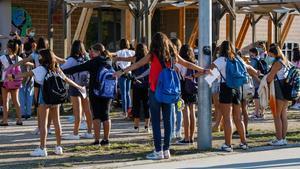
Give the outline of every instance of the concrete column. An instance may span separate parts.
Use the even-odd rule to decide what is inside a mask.
[[[11,0],[1,0],[0,3],[0,9],[1,13],[0,18],[0,35],[9,36],[9,34],[11,30],[11,9]],[[0,39],[0,41],[2,44],[2,52],[5,48],[6,44],[8,40],[9,39]]]

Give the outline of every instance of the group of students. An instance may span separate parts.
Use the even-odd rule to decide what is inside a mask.
[[[270,65],[266,79],[268,83],[275,80],[276,112],[273,112],[276,131],[276,139],[271,142],[272,145],[287,145],[286,137],[287,127],[287,112],[288,102],[283,96],[279,83],[287,77],[288,62],[277,45],[272,45],[267,53],[262,43],[260,48],[250,49],[251,58],[249,62],[239,60],[244,57],[234,49],[229,41],[224,41],[216,50],[217,57],[208,70],[198,66],[193,48],[186,44],[182,45],[178,39],[169,39],[165,34],[158,32],[153,36],[149,51],[145,44],[138,44],[135,51],[130,49],[129,41],[125,39],[120,40],[120,50],[115,53],[108,52],[102,44],[98,43],[91,46],[88,53],[81,41],[77,40],[73,42],[70,56],[65,59],[58,58],[50,49],[46,39],[40,37],[37,44],[33,37],[28,37],[22,45],[17,39],[9,40],[7,44],[7,54],[0,57],[3,68],[2,80],[8,83],[19,81],[25,82],[14,88],[9,87],[3,83],[2,88],[3,108],[4,114],[1,126],[8,126],[8,100],[10,95],[16,109],[17,117],[16,125],[22,125],[20,110],[19,96],[24,90],[24,96],[33,97],[38,111],[38,125],[37,130],[40,134],[40,146],[31,153],[32,156],[47,156],[46,140],[50,123],[54,123],[57,144],[54,152],[59,155],[63,153],[61,144],[62,132],[59,115],[59,104],[49,104],[47,91],[48,85],[44,84],[53,76],[69,84],[68,93],[70,97],[75,121],[72,134],[62,136],[66,139],[77,140],[81,137],[94,139],[93,145],[99,145],[104,146],[109,145],[109,138],[111,127],[111,122],[109,115],[116,88],[117,80],[120,88],[123,114],[125,118],[132,111],[134,121],[133,130],[139,133],[140,115],[143,111],[145,120],[144,131],[149,132],[150,120],[151,122],[155,151],[147,155],[147,159],[170,159],[170,143],[172,139],[178,138],[177,144],[192,144],[194,140],[196,121],[195,105],[197,101],[197,77],[211,73],[211,69],[217,68],[220,73],[220,80],[213,85],[213,99],[215,106],[216,123],[213,128],[219,128],[223,120],[225,143],[221,146],[221,150],[229,152],[233,151],[232,142],[232,116],[241,140],[240,148],[249,149],[246,138],[247,132],[247,100],[243,99],[243,92],[242,87],[230,87],[227,82],[232,75],[228,73],[227,68],[230,60],[238,60],[252,77],[257,84],[255,84],[256,91],[254,99],[259,99],[257,92],[259,84],[264,73],[257,65],[261,57]],[[175,101],[165,102],[158,98],[157,90],[161,88],[161,74],[165,74],[165,69],[173,69],[180,80],[180,96]],[[83,113],[86,118],[87,132],[82,135],[78,134]],[[27,112],[31,111],[32,99],[21,99],[22,108]],[[164,124],[164,140],[162,145],[161,126],[161,117]],[[101,123],[103,123],[103,138],[100,142],[100,131]],[[9,69],[23,67],[19,71],[8,73]],[[254,109],[258,112],[255,116],[262,116],[258,106]],[[131,87],[133,91],[133,99],[131,104]],[[184,136],[182,138],[182,122],[183,121]],[[83,96],[87,89],[88,97]],[[24,53],[20,48],[24,45]],[[256,66],[251,59],[255,59]]]

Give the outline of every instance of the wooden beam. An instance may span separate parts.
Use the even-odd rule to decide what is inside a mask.
[[[230,40],[230,14],[227,13],[226,16],[226,40]]]
[[[198,29],[199,27],[198,16],[195,21],[193,29],[189,39],[188,44],[192,47],[194,47],[195,43],[196,38],[197,39],[199,31],[198,33]]]
[[[250,16],[246,15],[243,22],[239,33],[236,41],[236,48],[241,49],[242,46],[245,39],[247,33],[250,26]]]
[[[186,24],[185,17],[186,19],[185,8],[183,7],[179,9],[179,38],[184,45],[185,43],[185,32]]]
[[[83,8],[79,19],[75,33],[73,39],[73,43],[75,40],[79,40],[84,41],[86,33],[90,20],[91,16],[92,16],[93,10],[92,8]]]
[[[132,16],[129,10],[127,10],[129,9],[125,10],[125,38],[129,40],[131,40],[132,23]]]
[[[268,42],[267,49],[270,45],[271,44],[273,43],[272,37],[273,39],[273,19],[271,18],[269,18],[268,23]]]
[[[282,48],[285,41],[290,29],[295,17],[295,15],[289,15],[287,19],[283,29],[281,33],[280,44],[280,45]]]
[[[228,0],[216,0],[228,11],[226,12],[230,12],[229,13],[235,20],[236,16],[234,9],[233,9],[231,4],[230,4]]]
[[[87,14],[88,8],[83,8],[81,12],[81,13],[77,26],[73,39],[73,43],[75,40],[79,40],[80,35],[85,19],[85,18]]]
[[[83,25],[82,29],[80,33],[79,40],[81,40],[83,42],[85,39],[86,34],[90,21],[93,11],[93,8],[89,8],[86,15]]]
[[[163,11],[172,10],[178,10],[178,7],[172,6],[169,6],[165,7],[160,7],[159,9]],[[196,6],[187,6],[184,8],[189,9],[198,9],[198,7]]]

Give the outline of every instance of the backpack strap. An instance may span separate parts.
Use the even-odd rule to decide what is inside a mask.
[[[9,55],[5,55],[7,59],[9,64],[12,65],[13,64],[11,58],[10,59]]]

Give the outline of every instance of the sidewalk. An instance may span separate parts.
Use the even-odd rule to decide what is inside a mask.
[[[300,147],[295,148],[288,148],[271,150],[254,152],[233,154],[234,155],[219,156],[215,156],[204,158],[194,159],[190,160],[169,162],[161,163],[156,163],[144,165],[139,165],[124,167],[120,167],[120,169],[154,169],[152,168],[172,169],[226,169],[232,168],[245,169],[277,168],[284,169],[300,169]]]
[[[64,150],[64,155],[60,156],[54,155],[53,151],[56,143],[53,128],[52,130],[53,134],[48,137],[47,147],[49,156],[46,158],[29,157],[29,153],[39,145],[39,136],[30,133],[36,128],[36,119],[31,119],[24,122],[24,126],[16,126],[14,121],[11,120],[10,126],[6,127],[0,127],[0,168],[68,168],[112,168],[130,166],[136,166],[149,164],[153,165],[159,162],[145,159],[146,154],[153,151],[152,138],[152,134],[133,132],[133,123],[119,118],[117,113],[112,116],[111,147],[103,147],[89,146],[93,139],[69,140],[63,140],[62,143]],[[229,157],[242,154],[247,154],[252,151],[256,151],[258,147],[266,146],[267,142],[274,137],[273,129],[274,125],[270,115],[266,120],[258,121],[251,121],[249,126],[250,130],[249,144],[252,148],[246,152],[234,148],[234,153],[229,153],[220,152],[216,150],[223,142],[223,132],[215,133],[213,139],[213,150],[206,152],[200,152],[196,149],[196,145],[183,146],[175,145],[171,146],[172,161],[176,161],[198,159],[204,160],[210,158]],[[293,119],[289,121],[289,138],[293,147],[296,143],[300,141],[300,121],[297,113]],[[61,116],[63,134],[68,134],[72,133],[73,125],[67,121],[67,116]],[[235,148],[239,143],[239,139],[235,138],[233,141]],[[167,162],[166,165],[168,165],[169,160],[162,160],[161,162]],[[143,123],[139,125],[143,129]],[[80,130],[81,134],[86,131]],[[267,149],[272,149],[272,147],[267,147]],[[286,156],[286,158],[293,158]]]

